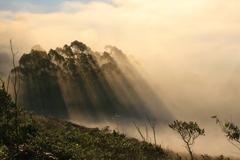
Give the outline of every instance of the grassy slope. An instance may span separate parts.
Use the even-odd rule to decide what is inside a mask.
[[[100,160],[102,159],[107,160],[162,160],[179,160],[181,159],[179,155],[173,152],[164,150],[158,146],[156,147],[150,143],[142,142],[134,138],[129,138],[122,134],[112,131],[107,128],[102,129],[94,128],[88,128],[81,126],[68,122],[61,120],[53,118],[49,118],[41,116],[32,116],[35,122],[39,129],[38,132],[39,133],[33,144],[31,144],[31,151],[35,151],[40,150],[41,154],[41,160],[46,155],[45,157],[53,157],[50,159],[60,159],[64,160],[71,159]],[[207,156],[203,157],[195,155],[196,159],[209,160],[228,160],[224,156],[214,157]],[[185,154],[184,157],[188,157]]]
[[[19,154],[18,158],[24,159],[35,157],[35,159],[62,159],[60,160],[75,159],[98,160],[102,159],[111,160],[109,159],[120,160],[139,160],[143,159],[150,160],[163,159],[167,159],[167,156],[164,152],[160,147],[155,147],[151,144],[145,142],[141,142],[133,138],[129,138],[122,134],[112,131],[107,128],[100,130],[97,128],[88,128],[84,127],[68,122],[52,118],[48,118],[40,116],[33,116],[34,122],[38,129],[37,136],[28,140],[30,141],[22,146],[24,152]]]

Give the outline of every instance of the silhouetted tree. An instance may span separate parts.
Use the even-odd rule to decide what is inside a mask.
[[[195,122],[189,121],[191,122],[187,122],[175,120],[174,122],[169,124],[169,127],[178,132],[180,135],[182,139],[186,145],[187,151],[189,152],[191,160],[193,160],[194,159],[193,154],[191,147],[194,145],[195,141],[199,136],[204,135],[205,131],[205,130],[200,128],[198,124]]]
[[[223,122],[216,116],[212,116],[212,118],[216,120],[216,124],[218,124],[221,128],[222,130],[225,134],[228,140],[233,146],[239,150],[240,150],[240,128],[235,124],[231,122]]]
[[[15,59],[16,59],[17,52],[14,52],[12,41],[11,39],[10,41],[10,48],[12,56],[12,62],[13,68],[12,72],[13,76],[13,82],[12,80],[13,86],[14,97],[15,109],[15,130],[17,137],[19,134],[19,123],[18,118],[19,120],[20,110],[21,110],[18,104],[18,95],[20,88],[20,79],[19,72],[17,72]]]
[[[143,141],[147,140],[146,139],[143,134],[141,130],[134,121],[133,123],[134,125],[137,130]]]
[[[149,124],[152,130],[153,134],[154,142],[155,146],[157,146],[156,133],[156,121],[147,117],[148,121]]]

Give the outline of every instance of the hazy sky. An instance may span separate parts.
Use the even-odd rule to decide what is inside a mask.
[[[40,0],[42,1],[36,0],[13,0],[9,1],[3,0],[5,1],[0,1],[0,8],[1,10],[19,12],[27,12],[42,13],[46,13],[55,12],[59,10],[59,8],[62,4],[63,3],[67,1],[69,2],[73,2],[88,3],[94,0],[52,0],[51,1],[47,0]],[[104,2],[112,2],[109,0],[101,0]],[[95,0],[96,1],[101,1],[99,0]]]
[[[211,122],[210,116],[214,114],[239,122],[240,106],[240,6],[240,0],[144,0],[111,0],[101,1],[87,0],[81,1],[73,0],[69,1],[61,0],[44,1],[30,0],[11,0],[13,1],[2,0],[0,3],[0,62],[0,74],[7,66],[3,58],[8,59],[6,55],[9,51],[8,45],[10,37],[13,39],[15,47],[20,53],[29,51],[33,45],[39,44],[47,50],[52,47],[62,46],[76,39],[85,43],[95,50],[103,50],[104,46],[108,44],[114,45],[120,48],[128,54],[132,55],[138,60],[149,75],[146,79],[150,81],[165,103],[178,118],[187,120],[191,119],[199,121],[203,124]]]

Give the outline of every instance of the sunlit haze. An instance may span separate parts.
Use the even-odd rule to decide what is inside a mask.
[[[240,1],[236,0],[132,0],[59,0],[37,2],[33,0],[22,1],[18,0],[0,1],[0,75],[6,78],[11,68],[11,61],[9,45],[9,40],[12,39],[14,48],[18,53],[18,59],[24,53],[29,53],[32,47],[37,45],[47,51],[52,48],[61,47],[75,40],[83,42],[94,51],[103,52],[106,45],[116,46],[124,52],[134,64],[143,77],[151,86],[168,111],[177,119],[189,121],[190,120],[196,121],[207,130],[206,136],[198,139],[194,148],[195,153],[207,153],[213,155],[225,154],[226,155],[236,156],[240,153],[229,143],[211,116],[218,115],[221,119],[235,122],[239,124],[240,118],[240,31]],[[157,128],[158,141],[163,147],[181,152],[186,151],[177,134],[170,130],[166,122],[166,126],[162,125]],[[130,124],[123,127],[119,130],[132,136],[138,136],[134,126]],[[103,126],[108,124],[90,124],[94,126]],[[79,120],[81,124],[85,124]]]

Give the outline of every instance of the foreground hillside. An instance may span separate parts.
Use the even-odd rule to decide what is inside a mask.
[[[38,133],[36,137],[32,141],[30,144],[24,144],[23,149],[25,146],[25,151],[18,155],[23,159],[31,158],[42,159],[60,159],[64,160],[71,159],[87,159],[91,160],[95,159],[97,160],[101,159],[130,160],[149,159],[149,160],[158,158],[161,159],[167,158],[163,151],[160,147],[155,147],[151,144],[145,142],[141,142],[133,138],[129,138],[122,134],[118,133],[115,131],[110,131],[107,127],[103,129],[93,128],[88,128],[80,126],[67,122],[55,119],[43,117],[34,116],[35,124],[38,129]]]
[[[164,150],[159,146],[155,146],[149,143],[140,141],[133,138],[129,138],[124,135],[113,130],[112,131],[107,127],[103,129],[83,127],[63,120],[41,116],[33,115],[24,111],[16,105],[6,91],[4,85],[0,89],[0,159],[3,160],[76,160],[178,160],[183,159],[177,154]],[[219,160],[227,159],[222,156],[216,158],[212,158],[208,156],[199,157],[199,159],[208,160],[214,159]]]

